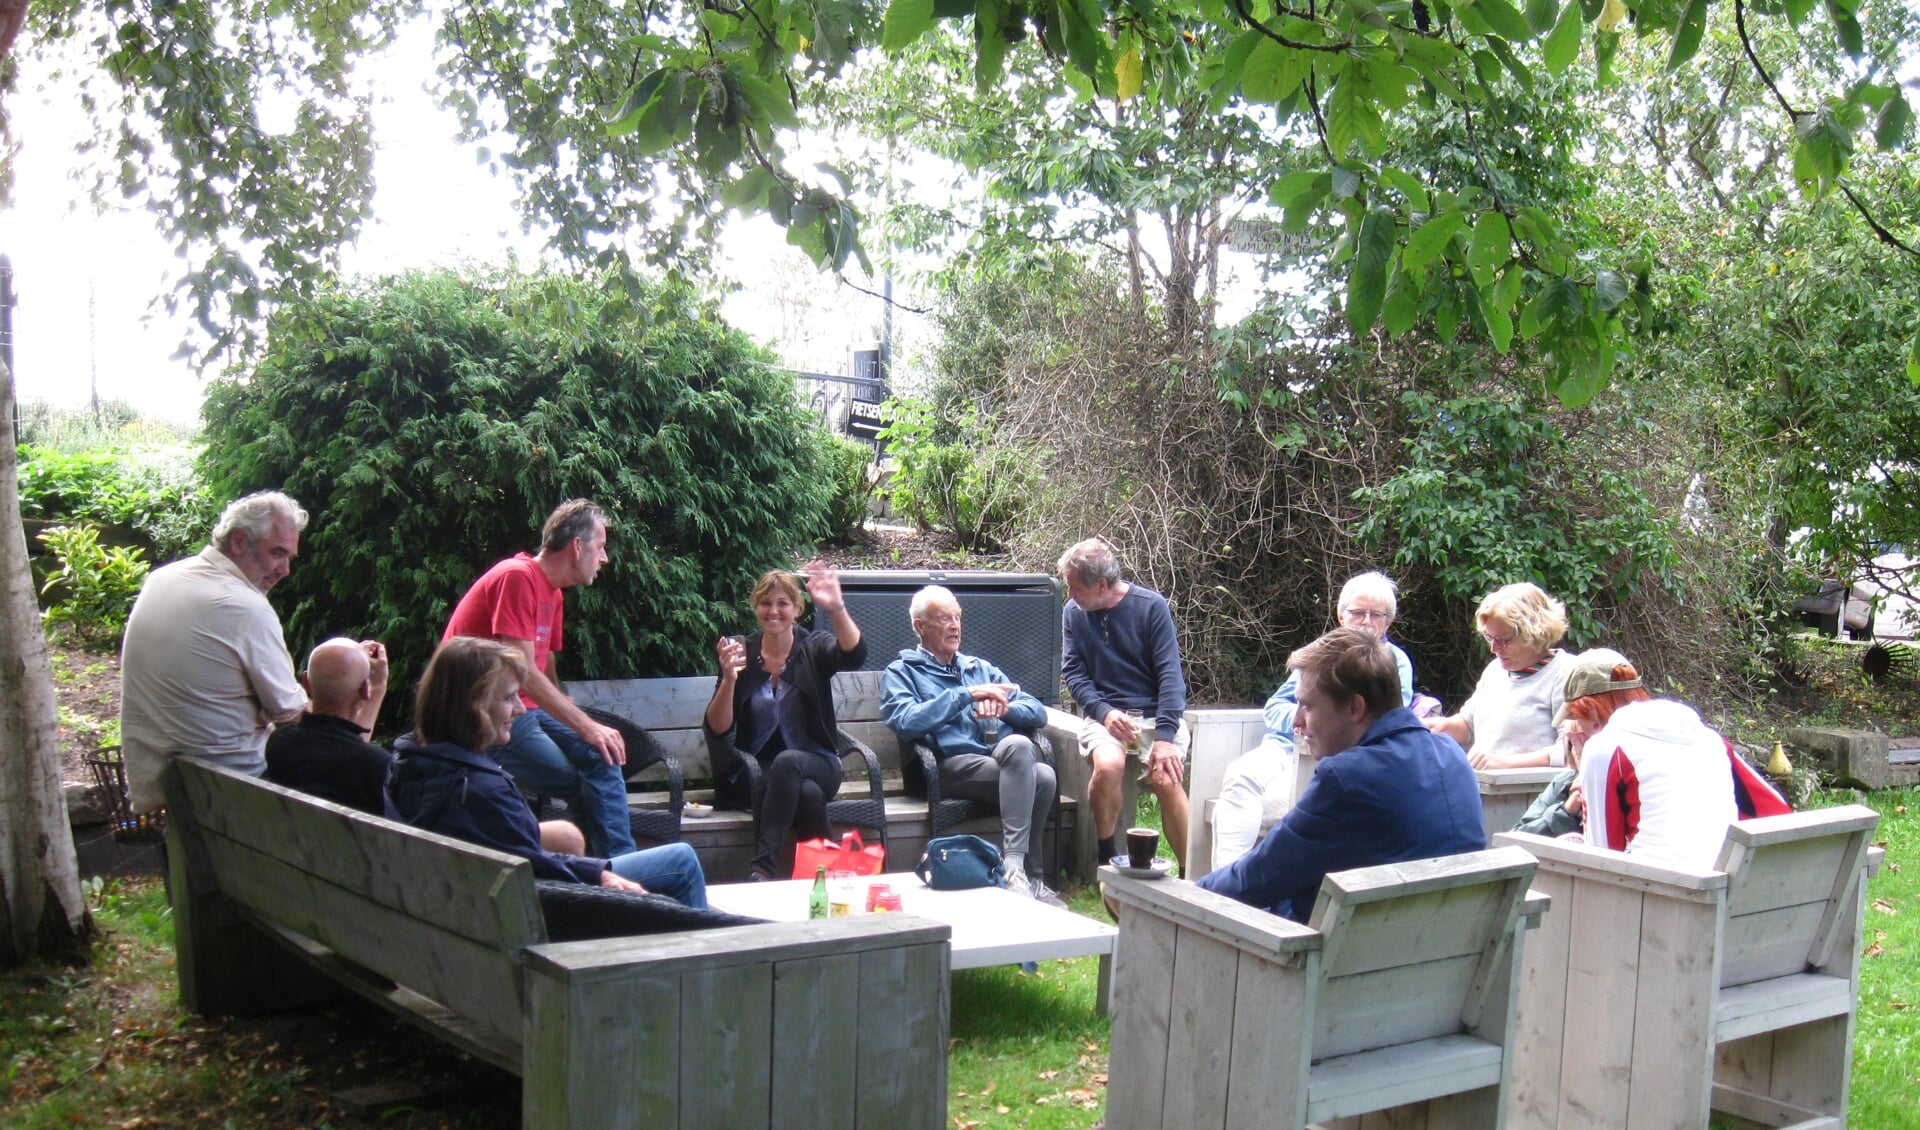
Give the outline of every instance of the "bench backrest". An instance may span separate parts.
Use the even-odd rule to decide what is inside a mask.
[[[1481,852],[1371,867],[1326,876],[1309,925],[1324,936],[1312,1041],[1312,1057],[1319,1059],[1480,1029],[1488,994],[1510,946],[1537,863],[1519,848],[1496,848]]]
[[[695,677],[573,681],[565,688],[579,705],[607,710],[644,727],[666,752],[675,757],[687,779],[710,779],[711,771],[702,723],[716,683],[714,676]],[[882,671],[859,671],[837,674],[833,680],[836,718],[842,728],[874,750],[886,773],[899,773],[899,749],[896,737],[879,721]]]
[[[169,820],[188,851],[188,871],[199,895],[214,890],[267,923],[296,932],[435,1001],[486,1031],[492,1043],[518,1046],[522,1036],[521,951],[547,940],[529,862],[355,811],[190,757],[180,757],[169,790]]]
[[[1731,825],[1716,867],[1728,875],[1720,985],[1727,987],[1806,972],[1829,964],[1835,939],[1846,925],[1842,919],[1879,817],[1864,806],[1853,805],[1739,822]]]

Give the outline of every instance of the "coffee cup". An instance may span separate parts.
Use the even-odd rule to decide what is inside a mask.
[[[1149,828],[1129,828],[1126,833],[1128,859],[1130,866],[1136,869],[1151,869],[1158,848],[1160,834],[1157,830]]]

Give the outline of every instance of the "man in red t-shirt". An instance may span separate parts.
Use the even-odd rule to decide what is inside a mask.
[[[490,752],[520,785],[539,793],[559,796],[580,816],[591,854],[609,858],[636,850],[627,803],[624,742],[618,731],[594,722],[560,690],[552,655],[561,649],[565,588],[592,583],[606,560],[607,516],[595,503],[574,498],[558,506],[544,523],[539,554],[520,553],[491,567],[470,589],[455,608],[442,640],[465,635],[490,639],[521,648],[530,670],[521,694],[527,712],[513,723],[511,742]]]

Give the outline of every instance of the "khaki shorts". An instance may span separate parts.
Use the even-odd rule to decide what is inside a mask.
[[[1083,717],[1078,734],[1080,754],[1090,760],[1094,749],[1102,745],[1121,745],[1100,721]],[[1148,757],[1153,741],[1152,720],[1148,719],[1148,726],[1142,730],[1140,743],[1124,752],[1139,764],[1138,781],[1144,784],[1150,781]],[[1184,767],[1190,756],[1191,733],[1187,722],[1182,718],[1173,741]]]

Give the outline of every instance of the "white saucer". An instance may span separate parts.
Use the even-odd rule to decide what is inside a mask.
[[[1155,858],[1150,868],[1133,868],[1127,856],[1117,856],[1108,862],[1122,875],[1133,878],[1150,880],[1164,878],[1170,874],[1174,865],[1170,860]]]
[[[687,802],[683,805],[682,814],[684,818],[700,819],[712,815],[713,809],[711,805],[694,802]]]

